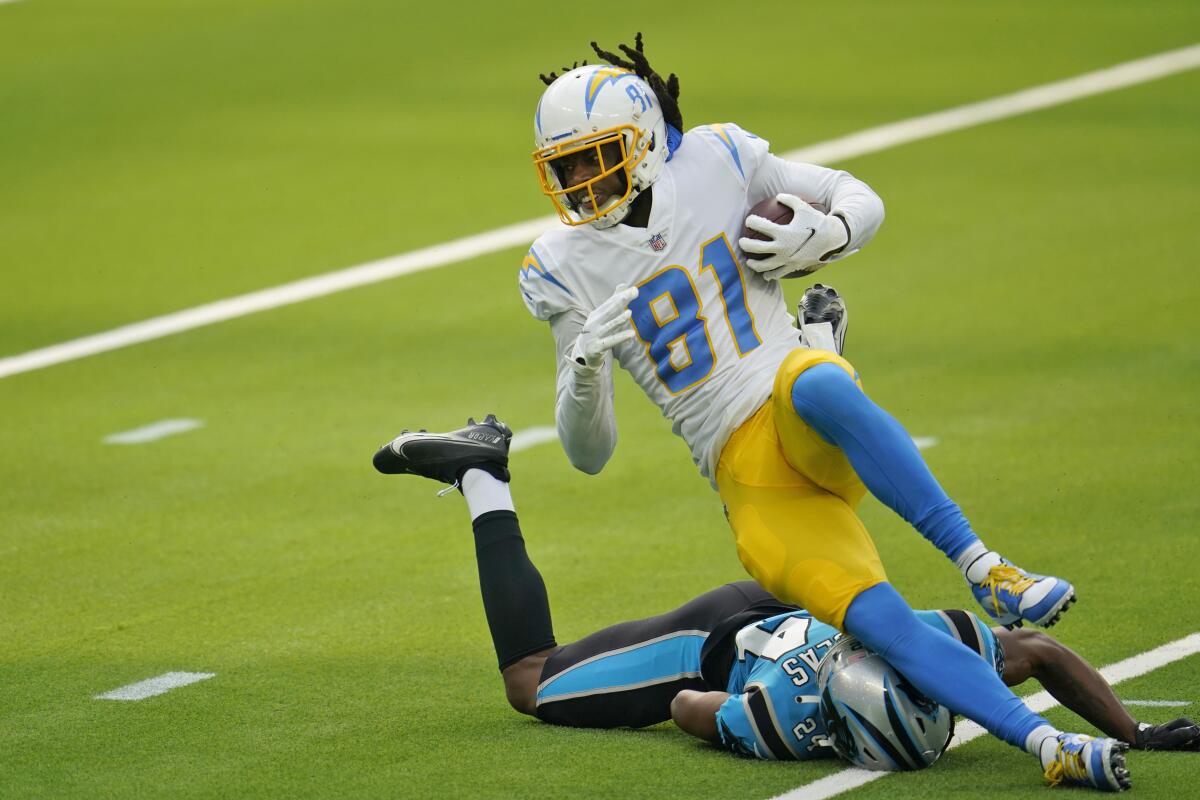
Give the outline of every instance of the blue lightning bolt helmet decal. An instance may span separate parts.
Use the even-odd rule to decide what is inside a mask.
[[[589,78],[585,86],[585,114],[589,118],[597,98],[605,86],[616,83],[625,78],[636,78],[635,74],[626,70],[608,66],[604,66],[596,69]]]

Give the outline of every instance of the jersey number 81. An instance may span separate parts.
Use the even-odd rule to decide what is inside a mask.
[[[716,358],[708,328],[708,322],[701,312],[701,299],[690,274],[680,265],[666,267],[639,285],[639,295],[629,305],[636,330],[656,368],[657,375],[672,394],[678,394],[707,379],[713,370]],[[743,356],[761,344],[747,300],[744,279],[737,260],[726,236],[722,233],[701,245],[700,272],[711,271],[719,286],[723,311],[739,356]]]

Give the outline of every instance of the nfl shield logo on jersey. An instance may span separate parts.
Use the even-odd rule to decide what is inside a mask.
[[[659,252],[665,249],[667,245],[665,238],[661,233],[655,233],[648,241],[649,246],[656,252]]]

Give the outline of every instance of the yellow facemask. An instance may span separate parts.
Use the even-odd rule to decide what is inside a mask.
[[[577,138],[534,151],[532,156],[543,193],[550,197],[562,222],[571,226],[586,224],[606,215],[626,201],[632,193],[632,171],[645,156],[645,149],[630,154],[627,142],[638,142],[641,132],[631,125],[623,125],[597,132],[582,142]],[[563,186],[560,176],[564,173],[554,165],[557,160],[569,157],[587,158],[590,154],[600,170],[593,176],[571,186]],[[624,193],[610,197],[602,208],[597,208],[595,184],[619,172],[624,174]],[[614,164],[606,162],[603,150],[605,146],[614,143],[619,146],[620,160]],[[583,202],[586,197],[590,204]]]

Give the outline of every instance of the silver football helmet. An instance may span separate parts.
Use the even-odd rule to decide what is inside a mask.
[[[838,755],[857,766],[874,771],[921,770],[934,763],[946,749],[953,733],[953,713],[922,695],[880,656],[870,651],[857,639],[847,636],[831,649],[818,667],[818,687],[830,745]]]

